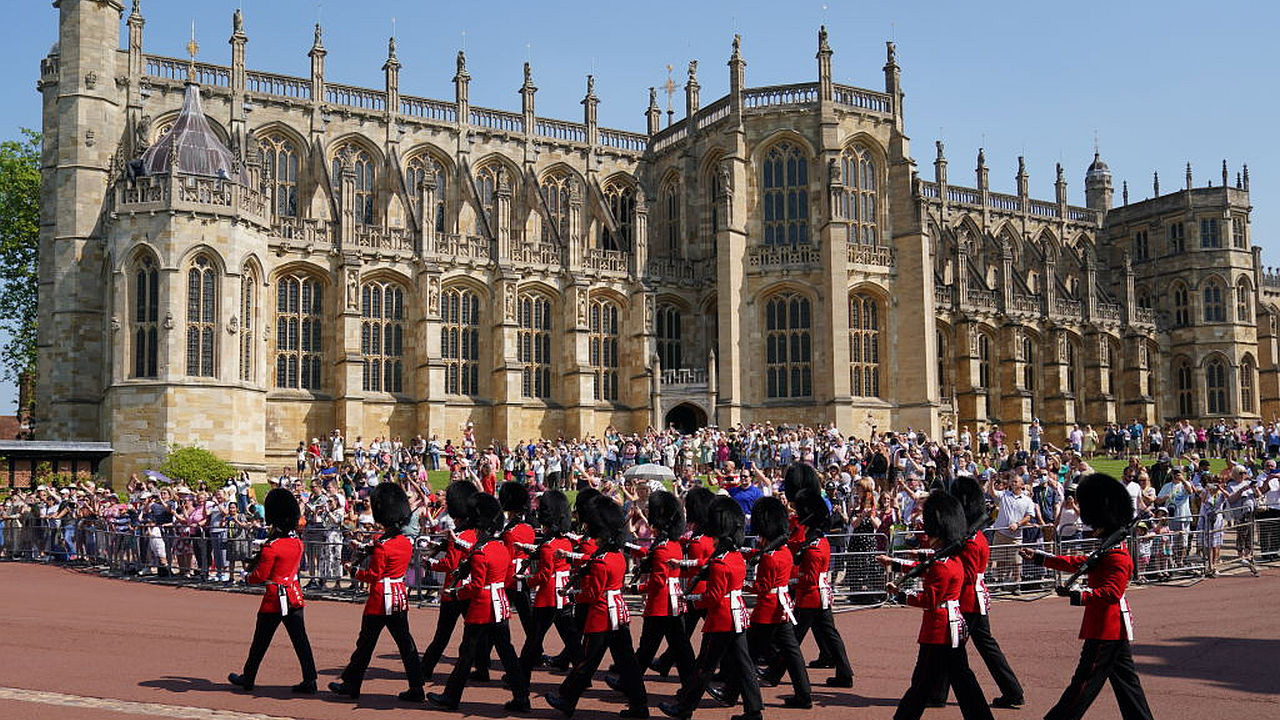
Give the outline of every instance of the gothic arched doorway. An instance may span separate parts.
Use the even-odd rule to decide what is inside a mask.
[[[666,415],[664,423],[667,427],[673,426],[683,434],[690,434],[707,425],[707,415],[701,408],[688,403],[681,403],[670,410]]]

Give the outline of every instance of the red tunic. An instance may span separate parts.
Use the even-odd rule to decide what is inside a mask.
[[[565,597],[559,593],[568,581],[570,573],[570,565],[568,561],[555,555],[557,550],[572,551],[572,543],[568,538],[557,537],[543,543],[538,549],[536,559],[537,570],[530,578],[529,584],[534,593],[533,606],[537,608],[549,607],[558,609],[565,607]]]
[[[1132,622],[1127,601],[1124,594],[1133,572],[1132,557],[1122,545],[1101,555],[1097,563],[1086,574],[1087,589],[1080,591],[1078,599],[1073,596],[1072,603],[1083,605],[1085,609],[1079,637],[1083,639],[1104,640],[1132,640]],[[1066,572],[1074,572],[1083,564],[1087,556],[1083,555],[1045,557],[1045,568]]]
[[[961,563],[964,573],[963,584],[960,597],[960,611],[965,614],[974,613],[987,615],[990,603],[990,597],[985,582],[984,574],[989,561],[990,553],[989,543],[984,534],[979,532],[969,539],[956,557]]]
[[[684,557],[679,543],[675,541],[663,540],[652,547],[647,554],[650,559],[647,580],[640,590],[645,597],[644,617],[664,617],[680,614],[683,591],[679,583],[680,573],[668,565],[668,560],[679,560]]]
[[[259,607],[259,613],[282,614],[281,597],[282,590],[286,597],[286,603],[289,610],[297,610],[305,607],[297,575],[303,552],[303,543],[295,536],[291,535],[270,540],[263,545],[259,561],[252,572],[245,578],[248,584],[267,584],[266,592]]]
[[[742,632],[748,627],[749,620],[742,594],[746,573],[746,566],[741,554],[735,551],[730,551],[710,559],[704,593],[697,605],[707,611],[703,627],[703,633],[722,632]]]
[[[363,611],[363,615],[387,615],[407,610],[407,599],[404,582],[404,577],[412,556],[412,544],[403,534],[397,534],[390,537],[380,536],[374,541],[367,567],[356,572],[355,580],[370,584],[368,597]]]
[[[588,559],[586,573],[581,582],[581,590],[577,596],[577,602],[587,607],[584,628],[584,633],[600,633],[625,628],[629,621],[629,615],[621,593],[627,564],[621,552],[606,552],[601,556]]]
[[[829,574],[830,554],[830,545],[823,535],[804,543],[798,557],[798,580],[796,592],[796,607],[808,609],[825,609],[831,607],[833,597]]]
[[[690,580],[699,574],[708,559],[714,554],[715,542],[714,538],[704,535],[697,535],[688,539],[685,543],[684,553],[687,559],[696,561],[696,566],[685,568],[681,574],[686,580]],[[688,589],[689,594],[703,594],[706,583],[704,579]]]
[[[596,552],[598,548],[597,542],[594,538],[584,537],[578,541],[575,552],[582,554],[580,558],[570,561],[571,568],[574,573],[578,573],[587,564],[589,560]],[[575,600],[576,605],[584,602],[580,593]]]
[[[528,523],[518,523],[504,530],[502,539],[511,557],[513,571],[508,586],[509,591],[515,589],[517,585],[516,575],[526,574],[529,554],[516,546],[517,543],[530,544],[534,542],[535,536],[533,528]]]
[[[505,592],[511,565],[510,556],[504,543],[499,540],[491,540],[470,554],[470,572],[465,582],[457,588],[457,599],[470,601],[463,621],[468,625],[487,624],[504,621],[511,616]]]
[[[789,584],[794,564],[791,552],[785,546],[765,554],[757,566],[753,588],[757,599],[750,619],[753,624],[779,624],[785,622],[794,622],[793,603],[789,593]]]
[[[429,564],[432,571],[445,573],[443,589],[449,589],[458,586],[458,580],[452,577],[453,572],[471,549],[460,546],[450,540],[446,540],[446,548],[443,554]],[[457,534],[458,538],[467,543],[474,543],[477,534],[471,529],[466,529]]]
[[[922,577],[922,590],[906,593],[906,604],[924,609],[918,640],[918,644],[949,645],[958,648],[963,632],[963,620],[959,608],[959,600],[964,580],[964,571],[961,563],[953,558],[948,558],[932,564]],[[915,563],[902,563],[908,567]]]

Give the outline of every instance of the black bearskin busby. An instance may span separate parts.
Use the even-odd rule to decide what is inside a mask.
[[[587,488],[579,492],[575,500],[573,508],[574,515],[580,530],[584,532],[588,532],[590,517],[593,511],[593,505],[595,500],[603,495],[597,490],[593,488]]]
[[[728,496],[716,496],[707,511],[706,533],[716,538],[716,547],[718,551],[736,550],[743,544],[745,533],[745,515],[741,505]]]
[[[986,496],[982,487],[973,476],[960,476],[955,479],[950,493],[959,501],[964,513],[965,521],[967,527],[975,526],[981,520],[989,515]]]
[[[610,499],[602,495],[597,494],[595,498],[591,500],[587,514],[587,532],[592,538],[596,539],[601,549],[613,551],[620,548],[624,540],[624,519],[621,507]]]
[[[370,505],[374,521],[388,531],[399,532],[410,520],[411,512],[407,496],[403,488],[393,482],[381,482],[370,492]]]
[[[537,514],[538,523],[549,536],[553,537],[561,535],[569,530],[571,523],[571,511],[567,498],[562,492],[555,490],[543,492],[539,498]]]
[[[656,535],[664,539],[672,539],[677,538],[683,533],[684,521],[683,513],[679,502],[675,496],[669,492],[663,490],[651,493],[648,502],[648,520]]]
[[[1133,501],[1124,485],[1109,475],[1098,473],[1092,473],[1081,478],[1078,482],[1075,492],[1080,509],[1081,520],[1092,528],[1106,533],[1114,531],[1128,525],[1133,519]]]
[[[946,547],[967,539],[967,526],[963,509],[959,500],[945,491],[936,490],[931,492],[924,502],[922,523],[925,534],[937,542],[939,547]]]
[[[830,526],[830,509],[818,488],[803,488],[796,495],[793,503],[799,522],[807,528],[824,531]]]
[[[518,516],[523,516],[529,510],[529,495],[527,487],[520,482],[510,481],[502,484],[499,489],[498,497],[503,511],[513,513]]]
[[[782,501],[773,496],[760,498],[754,505],[752,510],[751,523],[753,532],[767,542],[771,541],[788,534],[788,513]]]
[[[693,526],[697,532],[705,533],[704,527],[708,509],[716,496],[706,487],[694,487],[687,492],[684,499],[685,515],[686,524]]]
[[[478,491],[475,485],[470,482],[460,481],[449,485],[445,494],[446,510],[458,529],[464,529],[468,527],[469,509],[469,503],[471,499]]]
[[[787,500],[792,506],[796,506],[799,493],[803,490],[810,489],[820,493],[821,487],[821,480],[816,469],[807,463],[795,462],[788,466],[784,475],[783,492]]]
[[[487,493],[475,493],[469,501],[469,524],[476,532],[478,536],[492,537],[500,533],[504,524],[502,508],[497,498]]]
[[[263,503],[265,522],[280,533],[285,534],[298,530],[301,513],[297,500],[291,492],[283,488],[275,488],[268,492]]]

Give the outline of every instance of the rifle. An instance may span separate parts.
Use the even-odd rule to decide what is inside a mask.
[[[955,541],[940,549],[932,552],[924,559],[919,561],[906,572],[900,580],[900,584],[904,584],[925,574],[935,563],[958,554],[973,536],[987,528],[993,521],[989,515],[984,515],[967,528],[967,532],[962,539]],[[894,560],[896,565],[902,561]]]
[[[1055,589],[1059,591],[1067,590],[1073,585],[1098,562],[1102,555],[1118,546],[1130,535],[1133,529],[1140,520],[1135,518],[1132,522],[1119,528],[1103,539],[1095,550],[1089,554],[1078,569],[1063,583]]]

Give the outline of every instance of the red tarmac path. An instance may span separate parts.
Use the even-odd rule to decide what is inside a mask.
[[[291,698],[287,688],[300,677],[286,635],[281,628],[251,695],[232,691],[224,676],[240,669],[250,636],[258,597],[125,582],[48,566],[0,563],[0,720],[135,720],[141,717],[196,718],[201,720],[439,718],[451,715],[406,706],[394,698],[406,686],[393,643],[384,635],[357,705],[325,696]],[[1135,656],[1156,719],[1277,720],[1280,708],[1280,568],[1265,567],[1261,578],[1234,575],[1188,587],[1136,588],[1129,593],[1136,620]],[[816,712],[821,717],[890,718],[910,675],[916,652],[917,609],[885,608],[844,613],[837,617],[857,676],[854,690],[828,690],[820,685],[830,671],[814,671]],[[999,720],[1039,719],[1055,701],[1073,670],[1081,644],[1076,638],[1081,610],[1056,597],[1029,602],[999,602],[992,613],[995,632],[1027,690],[1027,704],[1021,711],[995,711]],[[316,601],[307,606],[307,624],[323,685],[336,677],[352,649],[359,622],[360,605]],[[469,715],[504,717],[501,703],[510,696],[495,682],[468,688],[461,708]],[[598,679],[579,706],[575,719],[615,718],[622,700]],[[533,717],[560,718],[540,697],[556,687],[562,676],[540,671],[533,676]],[[794,720],[807,713],[780,708],[779,697],[790,692],[787,686],[764,690],[768,720]],[[414,608],[410,618],[420,646],[428,640],[436,612]],[[1098,720],[1120,718],[1110,690],[1106,688],[1087,717]],[[648,675],[651,707],[673,696],[678,684]],[[726,720],[735,711],[714,706],[708,698],[695,718]],[[960,718],[955,704],[926,712],[925,718]],[[970,653],[981,683],[991,696],[994,688],[979,659]],[[436,682],[441,685],[457,650],[453,647],[437,670]]]

